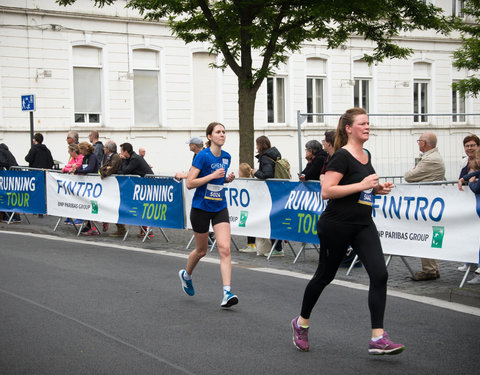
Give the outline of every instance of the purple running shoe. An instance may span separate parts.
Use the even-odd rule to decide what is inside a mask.
[[[381,355],[385,354],[389,355],[393,355],[401,353],[405,348],[405,346],[401,344],[397,344],[390,341],[388,334],[384,331],[383,337],[376,341],[370,340],[369,348],[368,350],[370,355]]]
[[[308,329],[310,328],[304,328],[300,327],[297,323],[298,317],[295,317],[292,321],[291,323],[293,331],[293,342],[296,347],[300,350],[305,352],[309,350],[308,335]]]

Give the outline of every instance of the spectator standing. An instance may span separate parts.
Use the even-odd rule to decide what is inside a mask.
[[[466,156],[462,161],[461,171],[460,172],[459,179],[463,179],[463,177],[469,173],[473,172],[471,167],[471,163],[475,161],[475,157],[476,153],[480,146],[480,140],[478,136],[472,134],[465,137],[463,141],[464,148]],[[464,264],[456,269],[462,272],[466,272],[468,268],[469,264]],[[478,267],[475,273],[480,274],[480,267]]]
[[[320,176],[321,183],[323,179],[326,171],[327,165],[328,163],[335,151],[334,147],[335,137],[335,131],[331,130],[329,131],[325,131],[324,135],[324,139],[322,141],[323,146],[324,150],[327,154],[327,157],[322,168]]]
[[[309,140],[305,145],[305,158],[308,162],[306,166],[303,171],[299,175],[299,181],[319,180],[320,178],[321,171],[324,165],[328,155],[323,149],[322,145],[318,141],[314,140]]]
[[[480,148],[477,148],[475,154],[475,158],[469,162],[470,166],[469,167],[470,172],[459,179],[458,184],[459,190],[463,190],[463,185],[465,182],[468,183],[469,187],[475,195],[477,207],[480,207]],[[472,284],[480,284],[480,272],[478,272],[480,269],[480,263],[479,266],[475,272],[477,275],[473,279],[468,281],[467,283]]]
[[[143,158],[134,152],[131,143],[124,143],[120,145],[121,152],[120,155],[122,162],[118,170],[118,174],[131,175],[138,175],[143,177],[147,174],[153,174],[152,170]],[[154,236],[150,229],[145,226],[140,226],[140,233],[136,236],[140,238],[144,236],[144,233],[147,233],[149,238],[153,238]]]
[[[393,186],[391,182],[380,183],[371,162],[371,154],[362,147],[369,138],[369,121],[365,110],[361,108],[353,108],[348,110],[340,117],[335,142],[336,151],[329,163],[322,188],[322,199],[328,199],[328,203],[317,224],[317,231],[320,242],[320,257],[317,270],[305,289],[300,315],[292,320],[293,340],[296,347],[304,352],[309,350],[308,334],[310,314],[313,309],[325,287],[333,280],[347,248],[351,244],[365,266],[370,280],[368,299],[371,325],[371,338],[368,350],[370,354],[398,354],[404,350],[404,345],[392,343],[384,329],[384,315],[386,303],[388,274],[378,233],[372,218],[372,203],[374,194],[388,194]],[[336,336],[340,342],[346,338],[341,334]]]
[[[131,175],[138,175],[143,177],[147,174],[153,174],[153,172],[144,159],[133,151],[133,146],[129,143],[124,143],[120,145],[120,155],[122,162],[118,170],[118,174]]]
[[[33,145],[26,156],[25,155],[25,160],[29,163],[29,167],[36,168],[51,169],[54,163],[52,155],[50,151],[43,143],[44,138],[41,133],[35,133],[33,140]]]
[[[97,158],[94,152],[94,147],[87,142],[83,142],[78,145],[79,153],[84,156],[80,167],[78,164],[73,164],[72,167],[73,173],[78,174],[86,175],[87,174],[94,174],[98,173],[99,169],[99,163]]]
[[[68,145],[75,144],[79,144],[79,137],[78,132],[74,131],[70,131],[67,133],[67,137],[66,140]]]
[[[475,160],[476,155],[476,151],[480,148],[480,138],[473,134],[464,138],[463,143],[466,156],[462,162],[462,167],[460,172],[459,179],[468,173],[472,172],[470,165],[471,162]]]
[[[76,155],[76,159],[72,161],[72,155],[70,147],[68,149],[69,157],[68,161],[66,165],[62,170],[63,173],[74,173],[71,170],[73,164],[80,164],[79,167],[80,167],[83,160],[83,155],[80,154],[78,148],[79,141],[79,137],[78,132],[72,130],[67,133],[66,141],[68,146],[76,145],[77,147],[75,150]],[[81,224],[84,220],[77,219],[73,220],[68,218],[63,222],[66,224]],[[79,161],[78,156],[81,156],[80,160]]]
[[[103,166],[101,166],[99,171],[100,173],[101,179],[117,173],[122,161],[120,157],[117,152],[117,146],[115,142],[109,139],[104,145],[104,152],[105,156]],[[119,236],[124,237],[126,233],[126,225],[117,223],[116,225],[117,229],[115,232],[110,234],[110,236],[115,237]],[[109,223],[103,222],[103,231],[106,232],[109,227]]]
[[[103,165],[105,153],[104,155],[104,149],[103,144],[99,139],[99,132],[95,130],[92,130],[89,134],[89,139],[94,148],[94,153],[97,159],[99,167]]]
[[[9,170],[13,166],[19,166],[14,156],[10,151],[7,145],[1,142],[0,147],[0,170],[3,169]],[[12,223],[21,223],[20,215],[17,213],[13,213]],[[9,218],[7,213],[1,211],[3,221],[8,221]]]
[[[139,148],[138,153],[138,155],[145,159],[146,151],[146,149],[144,148]],[[152,170],[153,170],[153,168],[151,164],[147,163]]]
[[[193,154],[192,162],[192,164],[194,160],[198,153],[204,149],[204,144],[201,138],[199,137],[192,137],[185,143],[189,145],[189,146],[190,151],[192,151],[194,155]],[[187,178],[188,173],[182,172],[177,172],[175,175],[175,179],[180,180]]]
[[[68,146],[69,160],[67,164],[62,170],[63,173],[74,173],[74,172],[77,168],[81,168],[83,160],[83,155],[81,154],[80,153],[78,145],[74,143],[73,143]],[[73,171],[73,165],[75,165],[75,169]]]
[[[8,170],[9,169],[13,166],[18,166],[18,164],[14,156],[10,151],[8,147],[5,143],[1,143],[0,146],[0,169],[4,168],[4,169]]]
[[[73,173],[81,175],[92,174],[98,173],[99,168],[98,161],[94,152],[94,146],[86,142],[81,142],[78,146],[80,154],[83,155],[82,165],[79,168],[76,163],[72,165],[72,169]],[[86,226],[82,230],[82,234],[88,236],[99,235],[98,230],[92,225],[91,221],[87,221]]]
[[[257,178],[263,180],[270,178],[274,178],[275,170],[275,162],[277,159],[281,159],[281,155],[275,146],[272,147],[269,139],[265,136],[261,136],[256,139],[256,148],[258,153],[256,156],[259,162],[259,169],[252,169],[252,176]],[[276,241],[275,239],[271,239],[272,246],[276,242],[274,251],[273,251],[271,256],[284,256],[284,254],[281,240]],[[268,256],[269,252],[263,255]]]
[[[445,180],[445,166],[442,158],[436,146],[437,144],[437,139],[435,134],[430,132],[426,132],[421,135],[417,141],[419,149],[422,154],[416,166],[404,174],[404,180],[410,183],[416,182],[439,181]],[[422,267],[422,271],[416,273],[412,279],[416,281],[434,280],[440,277],[438,261],[435,259],[421,258]]]
[[[242,178],[251,178],[252,173],[252,169],[248,163],[241,163],[239,166],[239,177]],[[245,248],[239,249],[240,252],[251,253],[255,253],[257,252],[255,244],[256,239],[255,237],[247,236],[247,247]]]

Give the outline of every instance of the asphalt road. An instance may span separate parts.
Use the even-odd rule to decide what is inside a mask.
[[[181,290],[177,273],[186,263],[185,254],[139,249],[123,249],[107,243],[99,244],[74,238],[56,238],[40,235],[0,232],[0,374],[116,374],[300,374],[304,373],[349,374],[381,373],[390,374],[469,374],[478,372],[480,316],[395,297],[388,297],[385,325],[392,339],[406,345],[405,352],[397,356],[369,356],[367,352],[370,331],[366,291],[333,285],[325,290],[311,317],[310,352],[302,353],[293,347],[290,321],[299,311],[307,278],[280,271],[276,275],[256,266],[235,265],[233,272],[233,290],[239,297],[239,304],[230,310],[220,309],[221,285],[219,267],[215,258],[207,256],[197,267],[194,277],[196,296],[188,297]]]

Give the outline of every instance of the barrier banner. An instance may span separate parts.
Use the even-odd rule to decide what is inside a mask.
[[[251,179],[236,179],[232,182],[224,185],[226,190],[225,194],[227,201],[230,218],[231,228],[231,234],[265,238],[270,238],[271,227],[268,215],[272,208],[272,202],[269,190],[265,182],[263,181]]]
[[[118,210],[120,203],[120,193],[117,181],[115,177],[109,177],[102,179],[98,176],[85,176],[50,172],[46,172],[47,198],[47,213],[51,215],[76,219],[91,220],[105,222],[116,223],[118,219]]]
[[[29,171],[7,170],[0,170],[0,211],[36,214],[46,214],[45,188],[45,171]]]
[[[382,244],[384,252],[388,254],[440,259],[454,261],[479,263],[480,235],[480,207],[478,197],[466,186],[464,191],[459,191],[457,186],[399,185],[388,195],[384,196],[380,195],[374,196],[373,209],[373,215]]]
[[[320,192],[320,184],[316,182],[307,182],[303,183],[288,181],[269,180],[265,181],[253,179],[236,179],[232,182],[224,185],[226,198],[230,217],[231,231],[232,235],[239,235],[286,240],[319,244],[316,229],[316,223],[324,207]],[[185,190],[187,213],[187,227],[191,229],[191,225],[188,217],[194,190]]]
[[[457,186],[434,186],[401,184],[396,186],[389,195],[374,195],[372,216],[377,228],[385,254],[441,259],[453,261],[478,263],[480,243],[480,199],[467,188],[463,191],[459,191]],[[319,244],[316,226],[319,217],[328,203],[321,199],[321,185],[317,182],[301,182],[270,180],[237,179],[225,186],[232,234]],[[189,211],[194,189],[185,193],[187,213]],[[187,228],[191,227],[187,219]]]
[[[317,234],[317,222],[327,203],[323,201],[321,197],[321,187],[319,182],[299,182],[266,180],[266,183],[269,189],[272,201],[272,209],[270,213],[271,238],[314,244],[319,244],[319,240]]]
[[[125,176],[116,176],[121,194],[119,210],[118,222],[124,224],[139,225],[155,227],[183,229],[185,227],[184,218],[184,210],[182,188],[182,184],[176,181],[172,178],[148,178]]]

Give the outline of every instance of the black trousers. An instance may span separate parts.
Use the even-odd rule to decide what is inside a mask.
[[[368,297],[368,304],[370,312],[372,329],[383,328],[383,323],[386,300],[386,290],[388,275],[382,250],[376,227],[372,219],[367,225],[343,224],[320,219],[317,224],[317,231],[320,241],[320,254],[318,267],[313,277],[306,287],[302,304],[301,317],[309,319],[312,310],[324,289],[334,278],[348,247],[351,246],[362,262],[369,276],[370,282]]]

